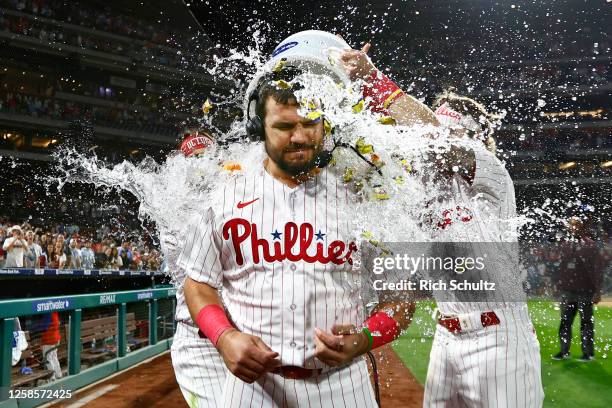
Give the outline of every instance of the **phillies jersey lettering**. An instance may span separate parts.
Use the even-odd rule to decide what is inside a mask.
[[[235,218],[225,223],[223,227],[223,239],[232,242],[236,255],[236,260],[237,265],[243,265],[244,261],[240,244],[250,237],[251,249],[254,264],[260,263],[260,248],[263,253],[264,262],[280,262],[286,260],[294,262],[302,260],[309,263],[319,262],[325,264],[331,262],[339,266],[346,262],[352,265],[352,254],[357,248],[354,242],[347,244],[338,240],[331,242],[326,250],[321,242],[316,242],[316,253],[313,257],[307,252],[311,245],[315,235],[313,226],[307,222],[299,226],[293,222],[286,223],[284,229],[284,240],[272,242],[273,246],[273,252],[270,251],[270,242],[264,238],[259,238],[257,232],[257,225],[241,218]],[[292,251],[296,244],[299,250],[297,254]],[[280,236],[280,232],[272,235]]]
[[[451,225],[455,221],[468,222],[472,220],[473,216],[472,211],[466,207],[456,206],[455,209],[447,209],[442,212],[442,220],[437,223],[438,228],[442,228],[443,229]]]

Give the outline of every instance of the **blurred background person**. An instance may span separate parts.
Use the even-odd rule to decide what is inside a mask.
[[[121,268],[124,269],[130,269],[130,264],[132,260],[133,255],[130,243],[128,240],[122,242],[121,246],[117,249],[118,256],[121,257],[122,262],[121,264]]]
[[[561,299],[561,320],[559,330],[560,352],[551,357],[556,360],[569,359],[572,334],[572,327],[576,314],[580,313],[580,326],[582,349],[583,354],[579,361],[586,362],[594,360],[594,328],[593,305],[600,302],[603,277],[603,270],[599,253],[599,248],[589,235],[589,229],[581,219],[573,216],[568,223],[570,239],[561,245],[561,259],[559,279],[557,286]]]
[[[53,373],[50,379],[52,381],[62,378],[63,375],[57,352],[61,338],[59,330],[60,321],[58,312],[52,312],[42,316],[41,328],[42,332],[41,337],[41,350],[43,355],[43,359],[46,369],[52,371]]]
[[[81,252],[78,246],[78,238],[74,237],[70,240],[69,249],[70,257],[67,269],[80,269],[82,261],[81,258]]]
[[[105,245],[99,245],[95,247],[99,248],[95,251],[95,264],[96,268],[101,269],[107,268],[108,261],[108,257],[110,254],[109,248]]]
[[[3,248],[6,254],[6,255],[4,268],[20,268],[24,267],[24,256],[28,246],[26,241],[23,237],[21,226],[15,225],[8,229],[11,236],[4,241]]]
[[[118,249],[117,247],[112,247],[107,250],[108,263],[108,267],[111,269],[116,270],[122,269],[123,265],[123,262],[121,256],[119,256]]]
[[[40,268],[40,258],[42,254],[42,249],[40,245],[35,242],[35,235],[32,230],[28,230],[25,234],[27,245],[27,249],[25,253],[24,260],[24,266],[28,268]]]
[[[50,253],[50,261],[49,265],[51,269],[64,269],[66,265],[67,261],[67,257],[64,251],[63,247],[62,242],[58,240],[53,247],[52,255]]]
[[[81,250],[81,267],[84,269],[94,269],[95,259],[95,254],[92,248],[92,243],[90,239],[86,239],[84,245],[85,245]]]
[[[4,243],[5,240],[7,236],[7,232],[4,226],[0,226],[0,243]],[[0,247],[0,268],[4,268],[5,258],[5,251],[1,245]]]

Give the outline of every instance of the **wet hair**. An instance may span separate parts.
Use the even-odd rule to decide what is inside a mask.
[[[261,87],[258,93],[258,98],[255,110],[256,115],[260,117],[263,121],[265,120],[266,104],[270,97],[278,103],[285,105],[297,105],[297,99],[294,93],[295,89],[289,88],[284,89],[279,87],[273,82],[266,82]]]
[[[479,137],[490,151],[495,153],[496,149],[496,144],[493,135],[496,126],[503,116],[498,114],[488,112],[482,104],[469,97],[459,95],[454,92],[454,88],[449,88],[437,96],[432,108],[436,109],[444,104],[446,104],[453,110],[462,115],[468,116],[474,119],[479,125],[481,129],[480,135],[468,130],[468,135],[472,138]]]
[[[289,83],[303,72],[294,68],[285,68],[280,71],[267,74],[262,78],[257,90],[257,101],[255,107],[255,114],[260,117],[263,123],[265,118],[266,108],[266,103],[271,96],[277,103],[285,105],[297,105],[298,103],[294,92],[304,87],[298,82]],[[281,87],[281,82],[286,85]]]

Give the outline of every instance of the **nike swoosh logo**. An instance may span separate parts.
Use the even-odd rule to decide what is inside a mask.
[[[241,209],[253,203],[259,199],[260,198],[256,198],[256,199],[246,202],[238,202],[237,207],[239,209]]]

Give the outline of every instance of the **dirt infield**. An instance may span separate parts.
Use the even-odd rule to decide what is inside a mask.
[[[153,408],[180,407],[187,407],[177,384],[171,362],[171,354],[167,353],[151,361],[144,363],[133,369],[124,372],[87,390],[76,395],[72,400],[58,404],[53,405],[53,407],[67,407],[88,397],[92,397],[112,385],[117,385],[113,389],[82,405],[88,408],[124,408],[149,407]]]
[[[388,345],[374,351],[378,367],[381,399],[381,406],[385,408],[394,408],[401,407],[411,408],[422,407],[423,395],[423,388],[408,369],[404,365],[393,349]]]
[[[89,408],[104,408],[111,407],[115,408],[150,407],[156,408],[169,407],[187,407],[175,379],[174,372],[171,364],[170,353],[161,356],[94,386],[76,395],[72,400],[54,404],[53,408],[66,407],[76,403]],[[380,376],[381,407],[405,407],[410,408],[422,406],[423,389],[391,348],[387,346],[375,352]]]

